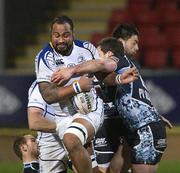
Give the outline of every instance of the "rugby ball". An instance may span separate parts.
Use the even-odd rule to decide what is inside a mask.
[[[90,113],[92,109],[94,99],[92,91],[88,92],[83,92],[79,93],[72,98],[72,101],[75,108],[77,112],[78,112],[85,115],[86,114]]]

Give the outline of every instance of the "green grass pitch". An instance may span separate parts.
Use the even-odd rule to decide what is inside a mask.
[[[21,161],[12,162],[14,161],[3,160],[3,156],[0,156],[0,173],[21,173],[22,171],[22,165]],[[180,173],[180,157],[177,161],[177,159],[171,160],[162,160],[160,163],[157,173]],[[15,136],[26,133],[30,133],[35,134],[34,132],[30,132],[30,131],[26,129],[22,130],[24,129],[0,129],[0,136]],[[180,126],[178,127],[174,127],[173,129],[169,130],[167,130],[167,133],[174,135],[179,135],[180,137]],[[176,147],[179,149],[179,146]],[[68,173],[71,173],[69,170]],[[3,150],[2,147],[1,149]]]
[[[180,173],[180,161],[175,161],[172,160],[168,161],[163,161],[161,162],[158,170],[157,173]],[[21,162],[16,163],[12,162],[1,162],[0,165],[0,172],[3,173],[21,173],[22,171],[22,166]],[[71,173],[69,170],[68,173]]]

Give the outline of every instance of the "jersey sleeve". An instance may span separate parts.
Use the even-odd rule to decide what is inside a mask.
[[[46,103],[43,99],[41,95],[39,90],[38,83],[36,82],[34,82],[29,89],[28,96],[28,103],[27,107],[33,107],[42,108],[40,109],[45,110],[46,108]]]
[[[55,62],[53,57],[53,53],[49,51],[44,52],[43,50],[42,52],[41,52],[36,56],[35,63],[35,68],[37,80],[37,82],[50,82],[52,74],[53,74],[55,65]]]
[[[91,43],[89,42],[84,42],[83,44],[85,48],[89,50],[90,51],[92,55],[92,59],[99,59],[100,58],[96,47]]]
[[[121,74],[126,70],[130,68],[131,66],[129,62],[128,61],[127,57],[125,56],[119,56],[119,58],[118,56],[119,60],[117,64],[117,69],[115,71],[116,73]]]

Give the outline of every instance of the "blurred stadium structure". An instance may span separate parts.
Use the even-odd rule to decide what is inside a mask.
[[[114,27],[118,24],[124,22],[129,22],[136,25],[140,32],[140,50],[137,58],[143,69],[180,69],[180,60],[179,56],[180,52],[180,0],[113,0],[101,0],[97,1],[93,0],[90,2],[87,0],[70,0],[64,1],[54,0],[50,1],[46,0],[33,0],[28,2],[21,0],[14,0],[10,1],[0,0],[1,6],[1,11],[0,18],[2,19],[0,23],[1,30],[0,35],[2,36],[0,41],[1,59],[1,70],[4,66],[7,72],[12,71],[17,73],[22,71],[28,73],[34,73],[34,57],[39,50],[49,39],[49,25],[52,18],[60,14],[65,14],[69,16],[74,20],[76,37],[83,40],[89,40],[96,45],[97,42],[102,38],[106,36],[110,36]]]
[[[167,118],[178,124],[180,123],[180,117],[178,117],[180,110],[178,106],[180,99],[180,90],[178,89],[180,85],[179,76],[180,78],[180,4],[179,0],[97,0],[68,0],[64,1],[56,0],[33,0],[29,1],[19,0],[12,0],[10,1],[0,0],[0,76],[1,80],[0,85],[0,126],[17,127],[27,127],[26,109],[27,99],[27,91],[30,84],[34,79],[34,58],[40,49],[49,39],[49,27],[51,19],[57,15],[64,14],[69,16],[74,20],[75,26],[75,34],[78,39],[87,40],[91,41],[96,45],[99,40],[106,36],[110,36],[113,29],[117,24],[124,22],[134,23],[138,28],[140,32],[140,51],[136,57],[141,67],[152,96],[152,100],[160,113],[167,115]]]

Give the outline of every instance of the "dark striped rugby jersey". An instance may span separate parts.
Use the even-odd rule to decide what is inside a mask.
[[[120,115],[125,123],[131,130],[135,130],[143,126],[152,122],[159,121],[160,117],[158,113],[152,104],[150,98],[149,91],[148,91],[144,82],[140,74],[139,73],[139,78],[135,81],[128,84],[118,85],[116,99],[116,105]],[[119,58],[118,65],[117,70],[116,68],[116,73],[121,74],[126,70],[132,67],[136,67],[132,60],[125,55],[126,56],[117,57]]]
[[[24,163],[23,166],[23,173],[39,173],[39,163],[37,162],[32,162],[30,163]]]

